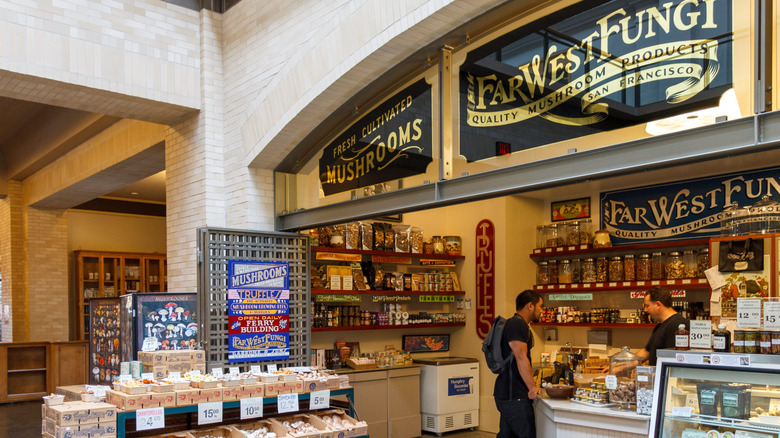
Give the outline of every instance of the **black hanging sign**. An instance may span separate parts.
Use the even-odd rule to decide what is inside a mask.
[[[469,162],[496,156],[496,141],[510,143],[512,152],[631,125],[718,104],[718,99],[732,84],[732,0],[613,0],[593,7],[594,1],[576,5],[521,28],[471,52],[460,72],[461,153]]]
[[[431,86],[422,79],[393,96],[373,110],[353,123],[347,130],[326,146],[319,162],[319,176],[323,191],[326,196],[424,173],[432,161]]]

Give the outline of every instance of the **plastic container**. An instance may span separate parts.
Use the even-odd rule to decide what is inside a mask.
[[[587,258],[582,261],[581,271],[582,269],[581,281],[584,283],[591,283],[596,281],[596,273],[595,260],[592,258]]]
[[[671,280],[680,279],[684,278],[685,267],[681,253],[677,251],[671,251],[666,259],[666,263],[665,270],[666,278]]]
[[[696,278],[697,266],[697,258],[693,250],[685,250],[683,253],[683,259],[682,257],[684,267],[683,272],[683,278]]]
[[[624,281],[624,265],[622,257],[618,256],[610,257],[608,268],[608,273],[609,281],[613,282],[617,282]]]
[[[547,261],[540,261],[537,267],[537,271],[536,284],[541,285],[545,285],[550,284],[549,279],[550,281],[548,263]]]
[[[445,243],[444,239],[440,236],[433,236],[432,239],[433,249],[433,253],[436,254],[445,254]]]
[[[575,246],[580,245],[581,240],[581,236],[579,222],[574,221],[567,224],[566,233],[566,244]]]
[[[745,344],[746,330],[734,330],[733,353],[745,353]]]
[[[460,256],[462,251],[461,237],[459,236],[444,236],[445,244],[445,252],[447,255]]]
[[[759,334],[759,350],[760,354],[772,354],[772,331],[761,331]]]
[[[570,260],[561,260],[561,261],[558,267],[558,283],[565,284],[571,284],[573,280],[573,271],[572,265]]]
[[[549,276],[549,284],[557,284],[558,282],[558,264],[556,260],[549,260],[548,262]]]
[[[648,281],[652,279],[652,263],[650,254],[640,254],[636,266],[636,279],[639,281]]]
[[[638,366],[636,369],[636,410],[637,414],[646,415],[651,415],[654,395],[655,366]]]
[[[545,227],[545,247],[551,248],[563,246],[564,244],[564,236],[559,234],[559,229],[558,224],[550,224]]]
[[[636,278],[636,264],[634,256],[630,254],[624,256],[623,266],[624,265],[623,271],[624,277],[624,281],[634,281]]]
[[[663,253],[659,252],[653,252],[651,260],[652,260],[652,267],[651,280],[662,280],[666,278],[664,260]]]
[[[616,404],[615,409],[635,409],[636,405],[636,364],[640,362],[640,358],[637,355],[630,352],[629,347],[623,347],[620,352],[610,356],[609,374],[606,378],[606,386],[609,393],[610,402]]]
[[[596,282],[604,282],[608,281],[608,265],[609,263],[607,257],[600,257],[596,259]]]
[[[540,248],[544,248],[545,246],[545,227],[542,225],[538,225],[536,228],[536,244],[535,248],[539,249]]]
[[[580,245],[592,245],[593,241],[593,225],[591,219],[579,220],[578,224],[580,235]]]
[[[572,283],[582,283],[582,276],[581,259],[574,259],[571,261],[572,271]]]
[[[771,344],[772,344],[771,350],[771,354],[780,354],[780,331],[773,331],[772,334]]]

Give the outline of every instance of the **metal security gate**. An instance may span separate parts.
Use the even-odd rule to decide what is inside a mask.
[[[228,316],[227,309],[228,277],[228,260],[248,261],[289,262],[289,280],[290,294],[289,307],[290,359],[272,362],[282,367],[295,366],[306,366],[310,364],[310,309],[309,278],[309,237],[294,233],[260,232],[212,228],[199,228],[198,233],[198,308],[202,324],[198,339],[206,352],[207,372],[214,368],[228,366]],[[242,362],[231,365],[246,368],[263,362]]]

